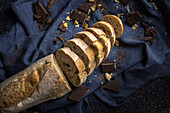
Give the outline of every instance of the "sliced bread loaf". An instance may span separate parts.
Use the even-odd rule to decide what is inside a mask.
[[[79,38],[85,41],[85,43],[91,47],[95,54],[96,67],[103,61],[104,55],[105,54],[103,50],[103,46],[101,42],[99,42],[97,38],[91,33],[87,31],[80,31],[82,32],[78,32],[74,37],[75,38]]]
[[[111,47],[113,47],[115,43],[116,38],[114,28],[112,27],[113,26],[108,23],[108,22],[102,21],[100,21],[95,23],[91,26],[97,28],[102,29],[110,40],[111,42]]]
[[[78,55],[84,63],[86,67],[86,71],[89,76],[94,69],[95,69],[96,64],[95,59],[95,55],[92,49],[82,40],[78,38],[76,38],[66,41],[65,45],[63,46],[68,47],[72,50],[72,51]]]
[[[102,19],[102,21],[105,21],[111,24],[115,31],[116,37],[117,38],[121,37],[123,33],[123,26],[122,22],[117,16],[113,15],[105,15]]]
[[[80,86],[86,79],[87,78],[87,74],[85,70],[85,66],[83,61],[79,58],[79,56],[72,51],[71,50],[70,48],[66,47],[59,49],[56,53],[56,57],[57,61],[65,74],[71,83],[76,87]]]
[[[103,30],[96,28],[87,28],[85,29],[84,30],[84,31],[88,31],[94,34],[96,37],[103,45],[105,53],[104,59],[102,60],[105,60],[109,54],[109,53],[111,49],[111,45],[109,37],[108,39],[105,33],[104,34]]]

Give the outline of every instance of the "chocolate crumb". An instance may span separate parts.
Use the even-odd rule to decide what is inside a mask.
[[[51,8],[55,3],[55,0],[49,0],[48,3],[47,8]]]
[[[139,41],[140,40],[145,42],[150,41],[152,45],[154,42],[154,38],[150,36],[148,37],[146,37],[142,39],[140,37]]]
[[[52,18],[49,18],[47,22],[48,23],[50,23],[52,20]]]
[[[65,27],[63,22],[62,21],[58,28],[60,30],[63,32],[65,32],[67,30],[66,27]]]
[[[58,41],[58,38],[55,37],[53,41],[54,44],[56,45]]]
[[[63,41],[63,40],[62,36],[61,37],[60,35],[56,37],[62,41]]]

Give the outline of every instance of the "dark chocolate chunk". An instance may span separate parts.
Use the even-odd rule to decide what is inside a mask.
[[[38,2],[34,2],[33,4],[34,18],[37,19],[38,22],[41,23],[45,24],[46,23],[48,19],[51,14],[40,2],[41,1],[36,1]]]
[[[89,88],[82,85],[72,91],[68,98],[70,100],[77,101],[78,103],[87,92],[88,90],[89,92]]]
[[[70,18],[74,20],[76,20],[80,23],[79,24],[83,25],[86,19],[87,16],[88,15],[83,12],[76,9],[74,10],[73,11],[71,14]]]
[[[110,82],[104,86],[104,88],[118,93],[120,92],[119,84],[119,80],[118,79],[114,79],[116,80]]]
[[[142,15],[137,11],[134,12],[130,14],[132,15],[129,15],[128,19],[127,17],[127,23],[131,26],[132,26],[138,22],[142,17]]]
[[[63,32],[65,32],[67,30],[66,27],[65,27],[63,22],[62,21],[58,28],[60,30]]]
[[[127,5],[130,1],[131,0],[120,0],[120,1],[123,5]]]
[[[79,10],[87,14],[88,14],[90,9],[92,5],[92,3],[87,3],[87,2],[83,4],[80,6],[79,6],[78,10]]]
[[[115,61],[105,61],[101,63],[102,71],[105,73],[110,72],[114,72],[116,68],[116,64]]]
[[[55,3],[55,0],[49,0],[48,3],[47,8],[51,8]]]

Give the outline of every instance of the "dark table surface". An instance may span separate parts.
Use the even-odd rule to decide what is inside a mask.
[[[93,94],[89,95],[88,98],[89,104],[88,108],[86,112],[89,113],[170,113],[170,78],[168,77],[164,78],[159,78],[149,82],[150,83],[145,84],[142,88],[138,90],[132,95],[127,103],[119,107],[112,107],[103,102],[97,97]],[[0,0],[0,34],[1,34],[5,32],[5,28],[7,21],[8,16],[10,13],[10,2],[16,1],[14,0]]]

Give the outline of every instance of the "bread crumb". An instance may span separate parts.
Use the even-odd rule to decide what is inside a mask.
[[[74,23],[76,25],[78,25],[79,24],[77,20],[75,20]]]
[[[101,86],[102,85],[105,83],[101,82]]]
[[[97,77],[97,75],[93,75],[96,77]]]
[[[151,1],[152,2],[147,2],[150,4],[154,7],[155,10],[158,10],[158,8],[155,3]]]
[[[68,27],[68,23],[64,23],[64,25],[67,29]]]
[[[83,26],[84,29],[88,27],[88,24],[85,22]]]
[[[86,19],[86,21],[89,21],[90,20],[90,16],[89,15]]]
[[[120,7],[116,6],[116,10],[117,9]]]
[[[110,74],[106,73],[105,72],[105,77],[109,82],[112,76]]]
[[[126,9],[128,13],[131,13],[129,6],[127,6]]]
[[[119,13],[121,14],[117,14],[117,18],[118,16],[119,18],[125,14],[123,13]]]
[[[119,46],[119,41],[117,39],[115,42],[116,47],[117,46]]]
[[[68,17],[67,15],[66,20],[71,20],[69,16]]]
[[[132,26],[133,31],[134,30],[139,26],[136,24]]]
[[[95,0],[89,0],[89,2],[95,2]]]
[[[96,9],[96,5],[94,4],[91,8],[92,11],[95,11]],[[98,3],[98,5],[99,5],[99,4]]]
[[[69,15],[70,13],[71,12],[67,12],[65,13]]]
[[[120,1],[118,0],[113,0],[117,3],[120,3]]]
[[[78,24],[74,26],[77,27],[75,28],[79,27],[79,24]]]
[[[91,83],[91,80],[89,80],[89,83]]]

